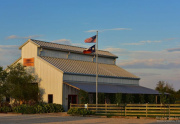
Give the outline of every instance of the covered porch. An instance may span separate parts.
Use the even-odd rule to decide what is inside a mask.
[[[122,85],[107,83],[99,83],[98,86],[98,103],[101,104],[108,104],[127,103],[127,104],[134,103],[159,103],[159,92],[155,90],[144,87],[137,85]],[[95,104],[96,102],[96,84],[94,83],[86,83],[68,82],[64,82],[64,86],[65,85],[74,90],[76,90],[76,93],[74,94],[70,93],[66,94],[68,95],[68,109],[70,104],[70,103],[77,104],[86,104],[84,103]],[[82,99],[86,99],[87,100],[82,100]],[[69,91],[71,90],[66,90]],[[75,96],[72,95],[77,95]]]

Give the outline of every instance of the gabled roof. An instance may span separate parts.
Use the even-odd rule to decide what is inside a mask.
[[[83,50],[88,49],[86,48],[80,47],[67,45],[54,43],[50,42],[41,41],[39,40],[30,39],[21,46],[18,48],[20,49],[26,44],[29,42],[31,42],[38,46],[39,47],[43,48],[56,50],[67,51],[78,53],[83,54]],[[98,51],[98,55],[101,56],[116,58],[118,58],[117,56],[107,51],[99,50]],[[96,54],[92,54],[90,55],[94,55]]]
[[[59,58],[47,57],[43,57],[41,56],[42,59],[48,62],[65,73],[87,75],[96,75],[96,63],[92,62],[83,61],[75,60],[65,59]],[[137,79],[139,80],[140,78],[134,75],[119,67],[115,65],[108,64],[104,64],[100,63],[98,65],[98,72],[99,76],[117,77],[120,78],[128,78]]]

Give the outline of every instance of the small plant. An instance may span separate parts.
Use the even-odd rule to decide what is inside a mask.
[[[72,108],[70,109],[69,109],[67,113],[73,115],[92,115],[96,113],[94,112],[86,109],[76,108]]]

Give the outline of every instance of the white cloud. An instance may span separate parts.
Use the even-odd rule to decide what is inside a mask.
[[[176,90],[180,89],[180,84],[179,86],[180,78],[179,79],[180,71],[180,56],[179,58],[180,52],[178,51],[174,52],[170,52],[166,50],[158,51],[131,51],[126,49],[116,48],[108,47],[110,48],[103,49],[113,53],[119,57],[117,60],[116,64],[121,67],[134,74],[140,77],[141,78],[140,83],[140,85],[145,86],[151,88],[155,88],[157,82],[161,80],[169,82],[169,83],[174,85],[174,87]]]
[[[8,40],[9,39],[30,39],[40,37],[44,36],[42,35],[32,35],[24,37],[22,37],[15,35],[11,35],[5,38]]]
[[[90,32],[88,33],[93,32],[97,32],[99,30],[89,30],[84,32]]]
[[[113,31],[122,30],[133,30],[129,28],[114,28],[112,29],[108,29],[96,30],[89,30],[84,32],[98,32],[96,31],[101,32],[107,31],[111,31],[115,30]]]
[[[162,41],[158,40],[160,41],[152,41],[149,40],[145,41],[140,41],[140,43],[160,43]]]
[[[103,50],[109,51],[120,57],[121,58],[117,60],[117,64],[122,67],[129,68],[152,68],[165,69],[169,69],[180,68],[180,63],[179,52],[168,52],[167,50],[159,51],[130,51],[125,49],[115,48],[107,48]]]
[[[180,61],[178,60],[170,61],[172,60],[158,59],[145,59],[141,60],[137,59],[133,59],[135,60],[127,61],[119,62],[118,65],[125,68],[138,68],[136,69],[142,68],[146,68],[147,70],[147,68],[162,69],[173,69],[180,68]]]
[[[180,48],[171,48],[166,50],[169,52],[175,52],[180,51]]]
[[[143,45],[149,43],[147,44],[154,43],[160,43],[161,41],[162,40],[154,41],[146,40],[148,41],[141,41],[134,43],[124,43],[121,45]]]
[[[50,42],[56,43],[68,45],[80,47],[84,47],[88,48],[88,46],[80,43],[72,43],[71,40],[67,39],[59,39],[57,40],[52,41]]]
[[[51,42],[63,44],[70,45],[72,45],[72,42],[68,39],[61,39],[52,41]]]
[[[5,39],[17,39],[19,37],[15,35],[10,35],[12,36],[9,36]]]
[[[21,56],[20,54],[20,50],[19,50],[17,45],[0,45],[0,66],[4,66],[2,67],[6,68],[6,66],[11,64]]]
[[[166,38],[168,39],[164,39],[164,41],[170,41],[178,39],[179,38]]]
[[[17,48],[19,46],[15,45],[0,45],[0,49],[11,48]]]
[[[124,43],[121,45],[143,45],[145,43],[140,43],[142,42],[138,43]]]

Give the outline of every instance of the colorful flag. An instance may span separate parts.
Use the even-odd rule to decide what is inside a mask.
[[[96,34],[95,36],[85,39],[85,41],[83,42],[88,43],[96,43]]]
[[[83,51],[84,54],[90,54],[94,52],[95,52],[95,45],[92,46],[88,49]]]

